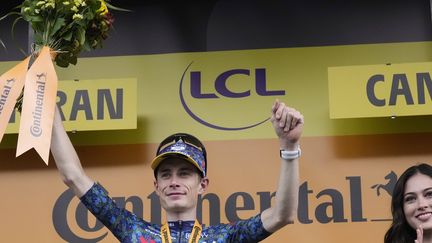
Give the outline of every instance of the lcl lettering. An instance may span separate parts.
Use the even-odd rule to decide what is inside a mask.
[[[377,85],[385,85],[385,76],[382,74],[377,74],[370,77],[367,82],[366,89],[368,100],[372,105],[380,107],[388,105],[392,106],[396,105],[398,98],[404,98],[407,105],[414,105],[415,103],[413,98],[413,94],[406,74],[402,73],[400,74],[393,74],[392,79],[391,87],[389,96],[387,101],[386,97],[378,97],[375,92]],[[427,91],[431,100],[432,100],[432,81],[429,73],[425,72],[423,73],[416,73],[416,84],[417,100],[417,104],[426,104],[426,96],[425,91]]]
[[[236,75],[240,75],[250,77],[251,70],[245,69],[233,69],[224,72],[217,76],[214,82],[215,88],[216,93],[203,93],[201,86],[202,82],[201,77],[201,72],[195,71],[190,72],[190,81],[191,96],[198,99],[202,99],[219,98],[218,94],[224,97],[233,98],[242,98],[247,97],[251,95],[251,91],[247,89],[240,92],[236,92],[228,88],[227,83],[232,76]],[[281,96],[285,95],[285,90],[267,90],[266,69],[262,68],[255,68],[255,90],[258,95],[263,96]]]

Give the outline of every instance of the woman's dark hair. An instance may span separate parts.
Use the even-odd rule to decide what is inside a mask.
[[[404,202],[404,195],[406,182],[414,175],[420,173],[428,176],[432,178],[432,166],[423,163],[410,167],[404,171],[397,181],[393,191],[391,203],[392,223],[390,227],[386,233],[384,239],[384,243],[412,243],[416,238],[416,230],[411,227],[406,220],[403,208]]]

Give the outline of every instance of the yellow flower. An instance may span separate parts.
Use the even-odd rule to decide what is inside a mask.
[[[25,9],[24,7],[24,12],[30,12],[31,10],[31,8],[30,7],[26,7]]]
[[[71,9],[72,11],[77,12],[79,11],[77,7],[75,6],[74,5]]]
[[[64,4],[63,5],[67,6],[68,4],[69,6],[70,2],[66,1],[62,3]]]
[[[52,7],[50,8],[55,9],[55,3],[47,3],[43,6],[46,8]]]
[[[82,4],[83,0],[74,0],[74,5],[78,7]]]
[[[73,20],[78,19],[80,20],[83,19],[83,15],[81,14],[74,14],[72,18]]]
[[[99,13],[101,14],[99,15],[104,15],[108,13],[108,9],[106,4],[104,0],[100,0],[101,4],[101,7],[96,11]]]
[[[36,3],[36,6],[40,6],[45,4],[45,1],[40,1]]]

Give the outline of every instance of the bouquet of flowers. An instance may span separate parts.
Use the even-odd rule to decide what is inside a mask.
[[[108,37],[108,32],[112,27],[114,19],[109,9],[113,9],[122,10],[111,5],[103,0],[43,0],[39,1],[33,0],[25,0],[21,5],[17,6],[18,11],[11,12],[6,16],[16,15],[17,17],[14,22],[13,28],[18,20],[25,20],[30,24],[34,32],[34,53],[38,53],[42,47],[47,46],[55,53],[55,61],[58,66],[62,67],[66,67],[70,64],[76,64],[79,53],[83,50],[88,51],[102,46],[102,41]]]
[[[27,21],[33,30],[33,38],[32,55],[2,75],[0,75],[0,91],[3,95],[0,104],[0,142],[3,135],[14,107],[21,111],[21,117],[17,151],[17,156],[34,147],[46,163],[48,163],[49,151],[53,116],[55,108],[57,87],[57,76],[53,65],[54,61],[59,67],[67,67],[71,64],[76,64],[79,53],[84,50],[88,51],[102,46],[102,42],[108,37],[108,32],[112,27],[114,19],[109,9],[126,10],[112,6],[104,0],[24,0],[16,9],[0,19],[1,20],[9,16],[17,16],[12,25],[12,33],[17,22],[21,20]],[[35,60],[31,62],[32,56]],[[0,45],[5,45],[0,41]]]

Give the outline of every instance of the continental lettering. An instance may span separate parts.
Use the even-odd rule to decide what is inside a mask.
[[[386,82],[386,77],[382,74],[375,74],[368,79],[366,85],[366,92],[369,103],[376,107],[391,106],[397,105],[400,98],[405,105],[416,105],[414,104],[422,105],[427,103],[427,96],[431,102],[432,98],[432,80],[429,72],[421,72],[415,74],[416,80],[415,82],[409,82],[408,76],[404,73],[393,74],[393,75],[387,79],[392,81],[388,85]],[[385,92],[377,92],[378,89],[385,90]],[[413,100],[415,96],[417,96],[417,101]],[[387,92],[388,95],[384,94]],[[380,95],[376,94],[380,93]]]
[[[162,209],[160,203],[159,198],[156,192],[153,192],[146,198],[150,200],[150,208],[152,213],[151,214],[151,219],[150,217],[151,222],[153,222],[157,224],[161,224],[161,211]]]
[[[35,107],[33,112],[32,113],[32,118],[33,120],[32,125],[30,128],[30,133],[35,137],[40,137],[43,131],[42,132],[41,124],[43,109],[43,105],[45,90],[45,85],[46,73],[36,75],[38,80],[36,81],[37,87],[36,94]]]
[[[345,216],[344,207],[344,200],[343,195],[338,189],[329,188],[321,191],[316,195],[316,199],[324,198],[325,199],[330,199],[320,203],[315,210],[315,217],[318,222],[324,224],[332,222],[337,223],[348,222],[348,220]],[[368,220],[362,216],[362,210],[363,207],[361,199],[361,179],[358,175],[357,177],[346,177],[346,180],[349,181],[350,194],[350,200],[351,222],[361,222]],[[304,182],[299,188],[299,198],[298,219],[301,224],[310,224],[314,222],[309,215],[309,194],[313,194],[313,190],[309,189],[307,182]]]
[[[362,181],[360,176],[349,176],[344,178],[348,184],[348,193],[343,193],[335,188],[325,188],[315,194],[314,190],[310,187],[307,181],[303,183],[299,186],[299,204],[297,215],[298,222],[302,224],[310,224],[316,222],[322,224],[354,222],[365,222],[369,219],[363,215],[362,186]],[[221,213],[224,212],[228,221],[233,222],[251,217],[256,214],[257,208],[261,212],[271,207],[274,202],[275,192],[262,191],[255,193],[255,196],[247,192],[234,192],[223,202],[217,194],[211,193],[199,197],[197,208],[197,219],[203,223],[203,211],[207,211],[210,215],[205,215],[205,219],[209,221],[209,225],[221,224]],[[105,237],[107,233],[107,229],[98,221],[94,224],[90,225],[88,221],[88,211],[80,202],[76,208],[70,208],[71,200],[75,198],[73,192],[69,188],[59,197],[54,206],[53,213],[53,221],[54,227],[61,238],[68,242],[97,242]],[[113,197],[113,199],[119,207],[126,208],[140,217],[144,217],[144,209],[146,209],[146,205],[141,197],[135,196],[128,197]],[[148,209],[150,212],[150,222],[156,224],[161,224],[161,212],[162,210],[157,193],[153,192],[147,196]],[[73,232],[69,225],[70,220],[79,227],[80,232]],[[94,236],[90,238],[85,238],[79,235],[88,235],[89,232],[93,232]],[[75,219],[68,219],[68,215],[75,215]],[[317,206],[311,207],[311,200],[317,200],[312,204]],[[346,202],[350,207],[344,207]],[[76,211],[73,213],[67,212],[70,210]],[[225,208],[222,212],[221,206]],[[311,214],[308,212],[315,212]]]
[[[321,203],[317,206],[315,212],[315,216],[317,220],[321,223],[338,222],[347,222],[347,220],[344,216],[344,212],[343,197],[339,191],[335,189],[327,189],[318,193],[316,197],[318,199],[325,196],[331,200],[329,201]],[[333,212],[330,216],[328,212]]]
[[[4,106],[9,96],[9,94],[12,88],[13,84],[15,81],[15,79],[8,79],[10,80],[6,80],[6,84],[3,87],[0,98],[0,115],[1,115],[4,108]]]
[[[240,211],[253,210],[255,209],[254,201],[251,195],[245,192],[236,192],[228,197],[227,201],[225,205],[225,213],[227,218],[229,222],[235,222],[241,220],[241,218],[238,214]],[[243,202],[243,205],[239,205],[237,201]]]
[[[202,222],[202,211],[203,211],[202,207],[205,202],[207,202],[208,206],[208,208],[210,208],[213,210],[209,210],[209,219],[210,225],[214,225],[219,223],[221,222],[220,217],[220,200],[218,196],[216,194],[212,193],[207,193],[204,195],[199,195],[197,209],[197,216],[198,220]]]
[[[363,222],[367,221],[367,219],[363,217],[362,193],[361,186],[361,178],[358,176],[349,176],[351,177],[346,177],[346,180],[348,180],[350,185],[350,198],[351,218],[352,222]]]
[[[309,199],[308,195],[313,193],[313,190],[308,189],[308,182],[305,182],[299,186],[299,202],[303,202],[298,204],[298,209],[297,214],[299,222],[303,224],[309,224],[313,223],[313,221],[309,216]]]

